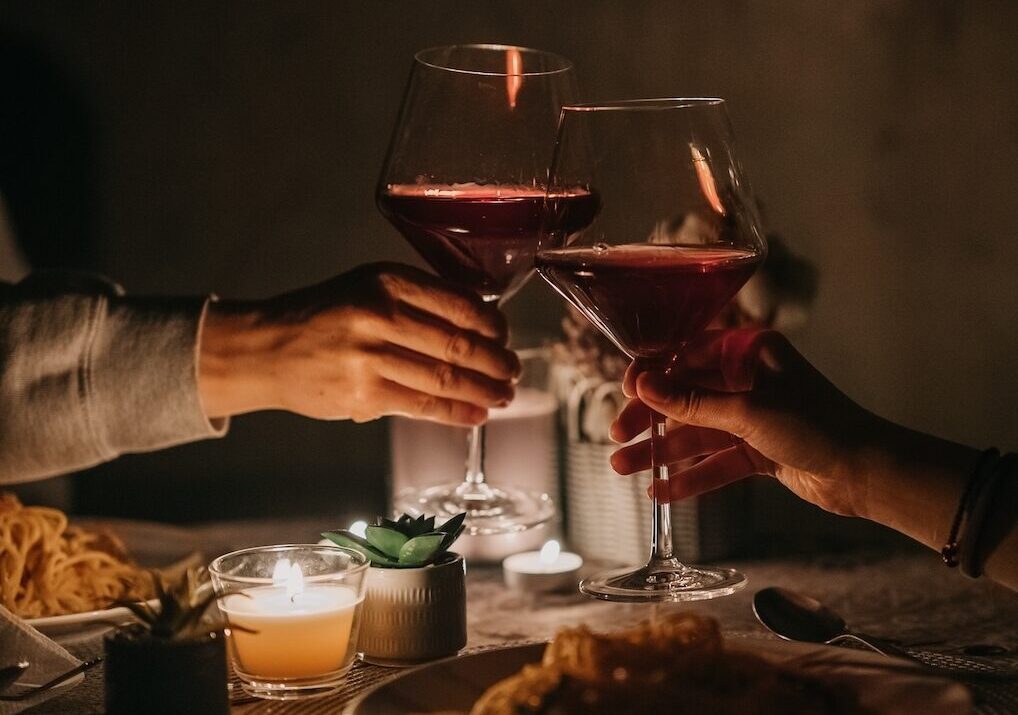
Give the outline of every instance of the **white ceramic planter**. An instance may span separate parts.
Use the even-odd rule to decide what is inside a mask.
[[[466,645],[465,561],[459,554],[449,554],[454,558],[443,563],[410,569],[372,567],[368,570],[358,648],[366,661],[379,665],[408,666],[454,654]]]

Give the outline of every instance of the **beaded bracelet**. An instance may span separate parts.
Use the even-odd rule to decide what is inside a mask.
[[[972,503],[978,498],[988,480],[990,480],[995,472],[1000,456],[999,450],[991,448],[982,453],[960,499],[951,527],[947,541],[941,551],[944,562],[950,569],[959,566],[959,532],[963,521],[970,511]],[[966,537],[971,530],[966,527]],[[972,520],[967,520],[967,527]]]
[[[958,560],[962,573],[971,578],[977,578],[982,575],[983,562],[980,544],[986,518],[991,510],[995,488],[1005,474],[1014,473],[1018,456],[1012,453],[999,458],[990,474],[984,481],[978,493],[973,494],[971,500],[972,505],[966,519],[965,532],[960,544]]]

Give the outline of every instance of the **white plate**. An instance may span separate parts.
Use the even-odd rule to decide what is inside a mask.
[[[91,529],[108,529],[119,537],[124,543],[130,556],[143,567],[150,568],[186,567],[203,563],[197,541],[191,533],[182,528],[152,523],[109,519],[72,519],[71,524]],[[128,608],[118,607],[64,615],[27,619],[27,623],[49,637],[65,643],[94,637],[103,633],[115,626],[127,623],[135,619]],[[157,603],[153,598],[150,604]]]
[[[948,680],[929,676],[912,663],[861,651],[780,641],[741,640],[727,643],[729,648],[756,653],[775,663],[781,663],[850,687],[858,693],[861,703],[876,715],[969,715],[972,706],[970,694],[964,686]],[[538,644],[488,651],[441,661],[410,671],[367,692],[349,705],[344,715],[464,715],[487,688],[499,680],[515,673],[525,664],[539,662],[545,646]]]

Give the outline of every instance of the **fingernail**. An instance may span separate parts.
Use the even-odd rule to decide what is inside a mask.
[[[642,396],[658,402],[665,401],[670,398],[673,387],[667,376],[663,373],[657,372],[647,372],[640,375],[637,382],[638,391]]]

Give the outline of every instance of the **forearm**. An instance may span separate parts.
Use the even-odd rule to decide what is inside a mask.
[[[864,474],[867,481],[866,509],[860,515],[890,527],[937,551],[941,550],[951,537],[950,530],[964,492],[976,469],[981,455],[979,450],[884,422],[880,430],[881,436],[867,449],[855,467]],[[1018,591],[1018,480],[1006,473],[995,483],[991,511],[978,534],[979,555],[983,560],[984,574]],[[961,537],[973,538],[963,530]]]
[[[976,466],[980,452],[972,448],[911,430],[880,419],[873,439],[866,445],[853,468],[866,480],[865,501],[860,515],[890,527],[933,549],[940,550],[946,542],[963,491]]]
[[[211,425],[198,403],[195,370],[195,346],[203,299],[178,300],[136,299],[119,296],[109,284],[81,279],[65,288],[63,282],[34,280],[18,286],[5,286],[0,303],[0,482],[14,483],[69,472],[109,460],[125,452],[145,451],[222,433],[222,425]]]

